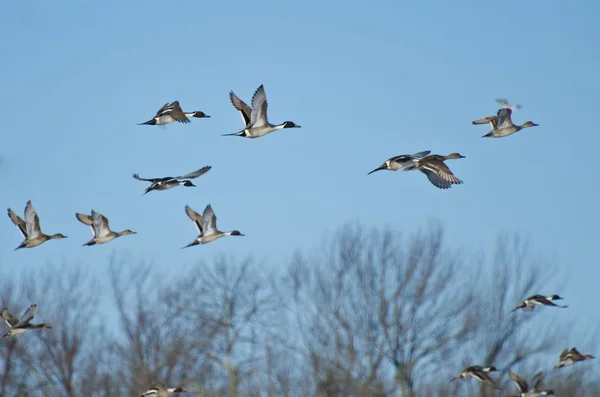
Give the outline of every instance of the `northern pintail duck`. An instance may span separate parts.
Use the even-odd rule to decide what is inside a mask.
[[[452,184],[462,184],[463,182],[452,173],[444,161],[450,159],[466,158],[458,153],[452,153],[446,156],[438,155],[428,155],[409,164],[404,167],[404,171],[418,170],[425,174],[431,183],[435,186],[441,189],[446,189],[450,188]]]
[[[152,178],[148,179],[139,177],[137,173],[133,174],[133,178],[138,179],[136,180],[151,182],[151,185],[145,190],[144,195],[149,192],[153,190],[165,190],[173,188],[179,186],[196,187],[189,179],[193,179],[198,177],[204,174],[210,170],[212,166],[206,166],[202,168],[195,171],[182,176],[172,177]]]
[[[185,248],[196,245],[209,243],[223,236],[245,236],[235,229],[229,232],[222,232],[217,229],[216,220],[216,216],[213,211],[210,203],[205,209],[202,216],[198,213],[186,205],[185,210],[189,218],[193,221],[197,228],[199,235],[193,242],[182,248]]]
[[[502,108],[508,108],[512,110],[518,110],[522,108],[522,106],[518,104],[513,106],[512,104],[511,106],[507,100],[507,99],[502,98],[498,98],[497,100],[496,98],[496,102],[502,105]]]
[[[520,394],[518,397],[536,397],[548,395],[554,395],[554,391],[549,389],[545,390],[539,390],[539,386],[543,378],[543,373],[539,372],[533,377],[532,382],[532,387],[530,388],[527,382],[523,379],[518,376],[509,369],[509,376],[512,381],[516,384]]]
[[[142,393],[139,397],[170,397],[172,393],[176,393],[185,392],[185,390],[181,387],[170,388],[166,388],[164,385],[159,383],[151,388]]]
[[[574,346],[571,350],[565,349],[561,352],[559,359],[559,363],[553,368],[557,369],[563,367],[572,365],[577,362],[584,361],[590,359],[595,359],[595,357],[590,354],[581,355]]]
[[[41,232],[39,217],[31,201],[28,201],[26,205],[24,213],[25,221],[18,216],[8,207],[8,216],[17,227],[22,235],[25,239],[15,250],[23,248],[30,248],[38,246],[47,241],[53,239],[62,239],[68,237],[60,233],[57,233],[53,235],[47,235]]]
[[[84,224],[90,226],[95,237],[83,245],[85,246],[89,246],[97,244],[103,244],[123,235],[138,234],[128,229],[120,232],[115,232],[110,229],[108,219],[103,215],[93,210],[92,210],[90,215],[80,213],[76,213],[77,219]]]
[[[489,377],[488,372],[498,371],[494,366],[482,367],[478,365],[474,366],[470,366],[466,368],[458,375],[450,380],[449,382],[459,379],[464,379],[473,378],[479,381],[495,388],[500,389],[498,385]]]
[[[274,125],[269,122],[267,116],[267,103],[266,94],[263,85],[260,85],[253,95],[251,103],[252,107],[249,106],[240,99],[231,91],[230,96],[231,104],[238,110],[242,117],[245,127],[244,129],[238,132],[230,134],[221,134],[224,136],[239,136],[249,138],[258,138],[274,131],[286,128],[301,128],[290,120],[278,125]]]
[[[171,104],[167,103],[161,107],[153,118],[143,123],[137,125],[166,125],[174,122],[187,123],[191,123],[188,117],[203,118],[211,118],[203,112],[199,111],[189,112],[183,112],[178,101],[171,102]]]
[[[27,309],[23,315],[20,320],[11,315],[6,308],[3,308],[1,312],[2,319],[4,320],[6,324],[9,328],[8,332],[1,337],[3,338],[8,337],[24,333],[28,330],[33,329],[52,328],[51,326],[44,324],[32,324],[30,321],[34,318],[37,308],[37,304],[33,304]]]
[[[512,108],[500,108],[498,111],[496,116],[491,116],[474,121],[473,122],[474,125],[491,123],[490,124],[493,130],[481,137],[499,138],[514,134],[516,132],[524,128],[539,126],[538,124],[528,121],[521,125],[514,125],[511,119]]]
[[[367,175],[369,175],[377,171],[382,170],[396,171],[405,167],[410,164],[414,163],[416,160],[428,155],[429,155],[430,151],[422,151],[411,155],[409,154],[405,154],[393,157],[387,160],[377,168],[369,172]]]
[[[514,311],[520,309],[530,310],[533,311],[537,305],[558,307],[561,308],[567,308],[569,305],[563,305],[565,306],[555,304],[551,301],[556,300],[562,300],[563,298],[557,295],[546,296],[538,295],[534,295],[529,297],[522,302],[513,309],[511,310]]]

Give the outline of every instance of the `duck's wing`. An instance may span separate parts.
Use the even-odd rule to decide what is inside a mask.
[[[210,204],[205,208],[202,218],[203,220],[202,230],[203,229],[205,234],[212,234],[217,232],[216,216]]]
[[[89,215],[80,213],[76,213],[76,218],[81,222],[86,225],[90,227],[93,233],[94,237],[98,237],[96,235],[96,231],[94,227],[93,218]]]
[[[93,225],[96,237],[105,236],[111,232],[108,219],[103,215],[93,210],[92,211],[92,215]]]
[[[185,209],[186,213],[191,220],[193,221],[197,228],[199,235],[202,235],[203,231],[203,219],[201,215],[192,209],[187,205],[186,204]]]
[[[431,161],[425,163],[419,168],[428,178],[431,183],[435,186],[442,189],[447,189],[453,184],[462,184],[463,182],[453,174],[447,166],[441,161]]]
[[[422,158],[430,154],[432,152],[429,150],[425,151],[423,151],[412,154],[412,157],[417,158]]]
[[[510,370],[509,371],[509,376],[511,380],[515,383],[521,394],[528,390],[528,385],[526,381],[518,376]]]
[[[191,179],[196,178],[204,174],[209,171],[212,167],[210,166],[206,166],[195,171],[182,176],[179,176],[172,179]]]
[[[511,121],[511,116],[512,110],[509,108],[501,108],[500,110],[499,108],[497,115],[498,117],[497,128],[501,129],[502,128],[513,126],[512,119]]]
[[[574,347],[567,353],[567,357],[570,356],[575,360],[579,360],[579,359],[583,358],[583,355]]]
[[[559,357],[560,361],[564,360],[569,354],[569,350],[570,349],[566,348],[561,352]]]
[[[19,321],[17,318],[10,314],[6,308],[3,308],[1,312],[1,316],[4,321],[9,328],[15,327],[14,326],[19,323]]]
[[[538,372],[532,379],[532,390],[538,390],[540,384],[543,378],[543,372]]]
[[[168,102],[160,108],[157,112],[155,116],[156,117],[157,117],[170,113],[170,106]]]
[[[171,110],[171,117],[175,120],[182,123],[190,123],[190,121],[184,113],[180,106],[180,105],[178,101],[174,101],[170,106]]]
[[[32,304],[24,313],[23,315],[15,327],[19,327],[27,324],[34,318],[37,308],[37,304]]]
[[[153,387],[140,394],[139,397],[155,397],[159,395],[159,390],[155,387]]]
[[[264,88],[265,87],[261,84],[258,88],[253,95],[251,103],[252,109],[250,125],[254,127],[260,127],[264,126],[268,124],[267,113],[267,109],[268,105]]]
[[[233,91],[230,91],[230,100],[232,104],[239,112],[241,116],[245,126],[246,126],[250,123],[252,110],[248,105],[233,93]]]
[[[498,387],[494,381],[488,376],[488,374],[482,371],[478,370],[471,372],[472,377],[483,383],[487,384],[495,388],[497,388]]]
[[[31,239],[38,237],[42,235],[39,218],[37,213],[31,201],[28,201],[25,210],[25,216],[26,230],[28,238]]]
[[[23,238],[27,239],[27,233],[26,224],[24,220],[19,217],[16,213],[9,208],[8,209],[8,215],[12,222],[16,225],[23,237]]]
[[[490,123],[492,127],[492,129],[496,129],[498,124],[498,117],[496,116],[489,116],[487,117],[473,121],[472,124],[477,125],[482,124],[486,124]]]
[[[502,105],[503,108],[520,109],[521,109],[521,105],[518,104],[513,106],[509,104],[508,100],[504,98],[499,98],[495,100],[497,101],[496,102]]]
[[[147,178],[141,178],[138,173],[134,173],[133,176],[133,178],[141,181],[152,182],[152,183],[162,179],[164,178],[151,178],[145,179]]]

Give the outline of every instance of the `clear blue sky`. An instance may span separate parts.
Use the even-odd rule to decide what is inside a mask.
[[[368,225],[392,225],[408,233],[435,218],[445,225],[449,244],[460,249],[491,249],[499,231],[518,232],[531,239],[534,252],[554,261],[570,278],[565,290],[555,291],[550,287],[540,293],[559,293],[584,322],[600,320],[598,310],[585,310],[589,302],[600,302],[598,254],[599,190],[596,156],[600,143],[595,117],[598,103],[600,59],[598,50],[600,3],[591,0],[572,3],[556,0],[399,2],[264,1],[260,2],[135,1],[118,3],[37,1],[5,3],[0,28],[0,105],[4,112],[0,136],[0,203],[20,214],[30,198],[39,212],[43,232],[67,234],[68,240],[52,241],[34,249],[13,251],[22,238],[5,214],[0,226],[0,273],[33,272],[49,263],[80,263],[103,278],[110,254],[127,255],[133,262],[152,261],[160,272],[175,271],[223,252],[241,259],[249,254],[274,264],[289,257],[295,248],[309,249],[346,221],[360,220]],[[464,184],[446,191],[434,188],[420,172],[382,172],[365,175],[389,157],[423,150],[441,154],[459,152],[467,157],[447,163]],[[254,140],[219,135],[240,130],[241,118],[229,102],[229,89],[248,102],[257,86],[264,83],[269,103],[269,119],[276,124],[291,119],[303,128],[282,131]],[[496,113],[498,96],[524,106],[512,115],[516,124],[531,120],[541,125],[502,139],[482,139],[489,126],[472,126],[471,121]],[[183,210],[186,204],[201,212],[209,202],[217,214],[220,230],[238,229],[247,236],[225,238],[204,246],[179,249],[194,239],[197,232]],[[89,212],[92,208],[107,216],[114,230],[129,228],[139,232],[102,246],[80,247],[91,238],[90,229],[76,221],[75,212]],[[208,164],[214,168],[194,182],[199,186],[141,195],[148,184],[134,180],[131,173],[154,177],[183,174]],[[164,127],[135,125],[151,118],[162,104],[179,99],[184,110],[202,110],[213,117]]]

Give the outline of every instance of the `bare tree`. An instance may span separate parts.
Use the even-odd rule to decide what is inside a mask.
[[[480,270],[472,273],[470,277],[465,278],[464,288],[470,288],[478,294],[469,311],[469,322],[475,331],[463,351],[470,355],[461,359],[464,366],[476,364],[477,357],[481,360],[480,365],[493,365],[499,368],[511,368],[525,360],[530,360],[542,353],[548,353],[566,334],[564,325],[554,322],[551,328],[538,315],[546,309],[540,307],[533,312],[511,311],[514,307],[526,298],[534,294],[554,294],[548,290],[556,269],[550,263],[537,261],[529,251],[529,245],[517,235],[512,236],[502,235],[498,237],[493,260],[487,263],[483,260],[470,266]],[[494,395],[503,395],[480,383],[479,388],[479,396]],[[563,314],[555,311],[554,315],[558,316]],[[454,387],[462,387],[458,384]]]
[[[311,364],[317,394],[328,395],[344,394],[353,396],[366,395],[366,390],[371,390],[368,395],[389,395],[414,396],[418,382],[425,382],[438,367],[438,361],[459,344],[468,333],[462,317],[471,299],[469,290],[454,290],[458,264],[454,254],[442,249],[443,234],[440,227],[432,227],[427,233],[417,233],[406,242],[393,230],[366,230],[358,225],[343,227],[322,256],[311,260],[297,260],[289,279],[295,298],[295,311],[305,347],[305,355]]]

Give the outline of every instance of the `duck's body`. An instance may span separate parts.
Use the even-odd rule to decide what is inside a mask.
[[[583,355],[577,351],[577,350],[574,346],[571,350],[565,349],[561,352],[559,359],[559,363],[554,367],[556,369],[572,365],[578,362],[583,361],[590,359],[594,359],[595,357],[589,354]]]
[[[221,237],[228,236],[244,236],[239,231],[235,230],[228,232],[222,232],[217,229],[216,222],[216,216],[213,211],[210,203],[205,209],[203,215],[201,215],[186,205],[185,210],[189,218],[193,221],[197,228],[199,235],[195,240],[183,248],[185,248],[196,245],[209,243]]]
[[[83,245],[86,246],[91,246],[97,244],[103,244],[111,241],[116,238],[124,235],[135,234],[137,233],[127,229],[121,232],[115,232],[110,229],[108,219],[104,216],[96,211],[92,210],[91,215],[76,213],[77,219],[84,224],[90,226],[95,237]]]
[[[529,297],[522,302],[518,305],[511,311],[514,311],[520,309],[531,310],[532,312],[535,308],[535,306],[550,306],[562,308],[567,308],[569,305],[558,305],[553,303],[552,300],[562,300],[563,298],[557,295],[546,296],[538,295],[534,295]]]
[[[371,171],[366,175],[368,175],[377,171],[383,170],[396,171],[416,162],[419,159],[425,156],[429,155],[430,151],[423,151],[418,153],[410,154],[405,154],[393,157],[387,160],[377,168]]]
[[[493,130],[481,137],[499,138],[511,135],[525,128],[537,126],[539,125],[529,121],[528,121],[521,125],[514,125],[511,119],[512,108],[502,107],[504,108],[499,109],[496,116],[490,116],[479,120],[473,121],[473,125],[486,124],[490,124]]]
[[[418,170],[425,174],[431,183],[435,186],[441,189],[446,189],[450,188],[452,184],[461,184],[464,182],[456,177],[444,162],[445,160],[452,159],[466,158],[458,153],[453,153],[447,156],[435,155],[429,155],[415,161],[405,166],[404,171]]]
[[[156,190],[167,190],[177,186],[196,187],[189,179],[193,179],[198,177],[204,174],[210,170],[212,166],[206,166],[202,168],[186,175],[174,177],[153,178],[145,179],[147,178],[142,178],[137,174],[133,174],[133,178],[138,179],[136,180],[151,182],[151,185],[145,190],[144,195],[151,191]]]
[[[546,390],[539,390],[539,386],[543,377],[542,372],[538,372],[532,379],[532,386],[530,389],[527,382],[523,379],[519,377],[509,369],[509,376],[517,386],[519,390],[519,397],[536,397],[554,394],[553,390],[548,389]]]
[[[37,309],[37,305],[33,304],[27,309],[23,315],[20,320],[11,315],[6,308],[3,308],[1,312],[2,319],[4,320],[6,324],[9,328],[8,332],[1,337],[3,338],[18,335],[32,329],[36,329],[51,328],[51,326],[44,324],[32,324],[31,321],[34,317]]]
[[[167,103],[161,107],[153,118],[143,123],[137,125],[167,125],[175,122],[186,123],[190,123],[189,117],[202,118],[211,118],[203,112],[199,111],[189,112],[183,112],[178,101],[171,102],[171,104]]]
[[[8,215],[11,220],[17,227],[22,235],[25,239],[15,250],[23,248],[30,248],[38,246],[47,241],[53,239],[62,239],[67,237],[60,233],[57,233],[53,235],[47,235],[41,232],[39,217],[31,201],[28,201],[24,210],[25,221],[18,216],[8,207]]]
[[[249,106],[240,99],[231,90],[230,97],[232,105],[240,112],[245,128],[238,132],[230,134],[222,134],[225,136],[239,136],[247,138],[257,138],[268,134],[274,131],[286,128],[301,128],[290,120],[278,125],[271,124],[268,120],[267,115],[267,100],[263,85],[260,85],[253,95],[251,103],[252,107]]]
[[[459,379],[464,379],[473,378],[483,383],[493,387],[499,389],[495,382],[489,377],[488,372],[498,371],[494,366],[486,367],[482,367],[478,365],[474,365],[466,368],[458,375],[450,380],[450,382]]]
[[[161,384],[158,384],[142,393],[139,397],[171,397],[171,393],[175,393],[186,392],[182,387],[168,388]]]

